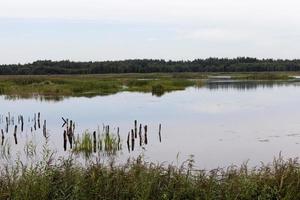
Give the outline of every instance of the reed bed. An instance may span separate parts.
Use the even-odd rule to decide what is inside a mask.
[[[101,133],[96,134],[96,132],[91,133],[87,131],[81,135],[78,135],[75,141],[75,144],[73,149],[71,150],[76,154],[80,154],[84,156],[84,158],[90,158],[90,156],[94,153],[99,153],[102,155],[108,156],[112,155],[116,155],[118,151],[122,150],[121,143],[119,136],[113,133],[105,133],[99,134]]]
[[[281,157],[274,159],[273,163],[254,168],[248,168],[246,164],[239,167],[233,166],[223,169],[220,168],[208,171],[195,169],[192,157],[179,166],[148,163],[140,157],[135,160],[131,160],[124,164],[118,165],[112,161],[106,164],[99,162],[91,162],[83,166],[76,163],[73,158],[55,160],[49,155],[44,157],[44,161],[29,166],[18,164],[11,167],[1,165],[0,174],[0,199],[20,199],[24,200],[41,199],[244,199],[300,199],[300,165],[297,159],[293,159],[285,160]]]

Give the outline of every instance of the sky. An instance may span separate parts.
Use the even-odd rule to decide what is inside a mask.
[[[300,46],[300,1],[293,0],[176,0],[0,0],[0,64],[25,63],[46,59],[57,60],[92,61],[154,58],[152,59],[190,60],[198,58],[217,57],[226,57],[230,58],[244,56],[263,58],[277,58],[290,59],[299,58]]]

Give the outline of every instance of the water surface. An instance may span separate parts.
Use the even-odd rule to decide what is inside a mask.
[[[11,116],[24,115],[26,123],[23,133],[18,133],[18,145],[10,141],[12,151],[23,151],[24,142],[32,139],[40,146],[44,141],[41,129],[31,132],[33,113],[41,113],[42,121],[46,118],[50,146],[57,150],[57,155],[64,155],[63,148],[63,138],[62,117],[72,119],[76,124],[75,134],[80,134],[86,130],[92,131],[97,130],[98,126],[102,129],[103,124],[109,125],[114,132],[118,126],[120,130],[120,134],[123,141],[123,151],[118,157],[123,160],[128,157],[143,153],[146,159],[151,161],[172,163],[181,162],[191,155],[195,155],[196,165],[202,168],[224,167],[233,164],[239,165],[247,161],[252,165],[257,165],[261,162],[271,162],[274,156],[278,156],[280,152],[286,157],[298,157],[300,152],[300,109],[299,105],[300,93],[300,84],[296,82],[264,82],[242,81],[214,81],[208,83],[205,87],[197,88],[192,87],[182,91],[167,93],[160,97],[154,96],[150,93],[124,92],[107,96],[99,96],[90,98],[84,97],[74,97],[66,98],[60,101],[41,101],[37,99],[21,99],[11,100],[4,96],[0,96],[0,113],[2,117],[7,116],[9,111]],[[143,149],[138,147],[134,153],[128,153],[125,146],[127,134],[133,127],[133,121],[138,119],[138,123],[147,124],[149,131],[149,145]],[[162,126],[162,143],[158,139],[158,126],[161,122]],[[10,127],[6,138],[12,138],[14,127]],[[2,120],[0,127],[5,129],[5,124]]]

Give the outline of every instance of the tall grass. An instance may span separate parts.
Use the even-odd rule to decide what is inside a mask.
[[[113,133],[105,132],[107,133],[100,133],[100,130],[96,136],[96,140],[94,140],[93,135],[93,134],[87,131],[84,133],[80,136],[78,135],[75,141],[75,146],[72,150],[72,152],[76,154],[80,154],[84,156],[84,158],[89,159],[93,153],[98,153],[98,155],[102,155],[109,156],[116,155],[118,151],[122,150],[122,145],[119,136]]]
[[[113,162],[106,164],[99,162],[91,162],[85,166],[77,164],[71,157],[67,159],[53,160],[50,156],[46,156],[42,162],[29,166],[17,164],[12,167],[1,167],[0,178],[0,199],[20,199],[24,200],[41,199],[244,199],[248,200],[257,199],[300,199],[300,165],[297,159],[293,159],[285,160],[281,158],[275,159],[273,163],[255,168],[248,168],[246,164],[239,167],[233,166],[223,169],[217,169],[208,171],[195,169],[192,158],[179,166],[155,164],[146,162],[140,156],[138,159],[129,161],[122,165],[118,165]]]

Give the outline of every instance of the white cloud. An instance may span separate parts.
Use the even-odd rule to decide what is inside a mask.
[[[0,51],[2,56],[0,63],[9,63],[21,61],[26,62],[44,58],[58,59],[69,58],[75,60],[95,60],[137,58],[193,59],[213,56],[226,57],[246,56],[282,58],[294,58],[299,56],[300,30],[299,24],[300,16],[300,1],[296,0],[167,0],[0,0],[0,23],[4,21],[7,26],[0,26]],[[18,20],[10,31],[9,18]],[[25,23],[19,28],[23,21],[30,22],[30,27]],[[67,40],[65,35],[69,35],[73,40]],[[73,21],[79,21],[78,25],[72,25]],[[42,28],[47,30],[39,32],[35,31]],[[85,24],[92,22],[91,26],[85,26]],[[56,30],[56,34],[52,34],[51,30]],[[104,26],[105,22],[112,26]],[[141,28],[140,33],[135,27]],[[70,25],[70,29],[63,27]],[[51,26],[47,26],[50,20]],[[27,33],[30,37],[25,37]]]
[[[52,18],[75,19],[107,20],[134,21],[170,21],[175,22],[179,20],[196,22],[208,20],[219,20],[223,21],[230,20],[243,20],[260,22],[266,20],[279,22],[282,20],[295,21],[299,20],[300,15],[298,9],[300,6],[300,2],[295,0],[287,0],[283,1],[275,0],[1,0],[0,5],[0,17],[25,18]]]

